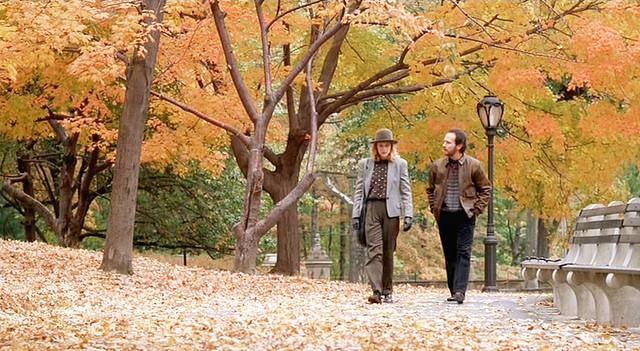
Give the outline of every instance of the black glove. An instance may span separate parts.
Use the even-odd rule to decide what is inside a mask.
[[[406,232],[411,229],[412,223],[412,217],[406,217],[405,216],[404,221],[403,231]]]
[[[352,218],[352,229],[356,231],[358,231],[360,228],[360,222],[359,218]]]

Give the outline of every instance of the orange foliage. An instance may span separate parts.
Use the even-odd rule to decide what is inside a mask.
[[[0,134],[15,140],[46,138],[53,136],[47,122],[37,120],[48,116],[47,109],[67,117],[60,120],[67,133],[80,132],[80,144],[88,148],[99,146],[104,158],[113,158],[117,133],[118,109],[113,107],[122,105],[124,98],[125,61],[130,60],[134,45],[148,39],[139,24],[141,16],[132,3],[109,1],[94,2],[55,0],[51,1],[12,1],[1,4],[4,20],[0,25],[0,48],[3,52],[0,62],[0,80],[4,94],[0,95],[0,114],[14,117],[0,120]],[[196,98],[204,112],[222,111],[221,119],[236,120],[239,113],[237,98],[227,95],[230,91],[219,44],[211,39],[214,28],[212,19],[199,20],[208,13],[206,7],[198,1],[189,0],[178,2],[169,1],[165,18],[164,31],[172,35],[163,36],[155,79],[155,86],[171,89],[186,83],[185,94],[200,80],[214,97],[209,100]],[[163,124],[164,128],[150,129],[143,146],[143,161],[161,169],[170,165],[181,174],[186,173],[190,162],[195,161],[203,168],[217,174],[221,171],[226,155],[220,151],[227,137],[220,130],[164,107],[155,108],[153,100],[150,121],[158,127]],[[96,144],[92,135],[100,135],[100,141]]]
[[[532,111],[527,117],[526,131],[529,137],[534,140],[544,143],[548,140],[553,145],[562,145],[564,142],[564,137],[558,121],[549,115],[538,111]]]
[[[492,23],[481,29],[454,6],[428,6],[422,16],[438,19],[433,24],[442,35],[427,35],[414,44],[407,59],[412,65],[411,78],[413,82],[430,84],[480,64],[482,68],[443,86],[438,86],[397,101],[402,118],[390,108],[373,113],[363,133],[368,134],[380,126],[391,127],[400,138],[400,149],[408,154],[418,170],[424,172],[432,160],[441,156],[442,137],[447,129],[457,126],[465,129],[469,136],[468,154],[487,162],[486,138],[476,116],[475,103],[488,92],[496,94],[505,104],[504,125],[509,133],[501,133],[495,140],[495,183],[502,196],[512,197],[521,208],[528,208],[544,218],[571,216],[575,210],[593,201],[604,202],[628,197],[616,180],[626,165],[638,158],[640,126],[640,65],[640,45],[638,41],[640,5],[630,1],[613,1],[600,4],[600,9],[583,11],[579,16],[568,16],[560,20],[551,20],[554,16],[570,9],[571,5],[563,3],[503,2],[476,1],[464,4],[464,11],[480,24]],[[534,32],[532,23],[542,23]]]

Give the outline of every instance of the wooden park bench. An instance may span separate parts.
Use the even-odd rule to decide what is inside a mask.
[[[626,204],[617,200],[606,206],[598,204],[585,207],[577,218],[569,250],[564,258],[555,260],[537,257],[529,258],[522,262],[522,275],[524,280],[535,280],[547,282],[552,286],[554,302],[561,314],[619,326],[640,326],[640,198],[633,198]]]

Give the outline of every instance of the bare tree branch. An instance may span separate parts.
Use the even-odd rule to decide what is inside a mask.
[[[152,90],[151,95],[155,96],[181,109],[186,112],[190,113],[203,120],[228,132],[231,136],[236,138],[241,141],[244,145],[249,146],[250,144],[250,138],[238,129],[230,125],[215,119],[191,107],[168,96],[159,93]],[[278,165],[280,161],[278,156],[269,148],[265,146],[264,149],[264,157],[274,165]]]
[[[312,79],[312,75],[313,55],[312,58],[307,62],[306,75],[307,90],[309,95],[311,118],[311,124],[310,128],[311,132],[311,145],[307,162],[307,173],[313,173],[313,169],[315,164],[316,151],[317,143],[318,116],[316,108],[317,102],[314,95],[314,89]]]
[[[54,192],[53,188],[51,184],[54,181],[49,181],[49,177],[48,177],[46,172],[44,166],[39,163],[36,168],[41,179],[44,185],[50,200],[51,204],[53,204],[54,209],[54,213],[59,213],[58,201]]]
[[[317,119],[316,102],[313,91],[312,72],[313,54],[306,64],[306,80],[309,97],[311,113],[311,136],[307,168],[307,173],[291,192],[278,202],[266,218],[257,222],[253,227],[247,229],[247,233],[255,238],[259,238],[265,234],[269,229],[276,225],[285,210],[296,203],[300,198],[313,183],[317,175],[313,171],[315,162],[317,147],[317,127],[318,123]]]
[[[398,63],[403,64],[405,59],[409,52],[413,47],[418,40],[425,35],[432,32],[431,29],[425,29],[412,38],[411,42],[404,48],[399,58]]]
[[[341,94],[337,100],[328,104],[330,105],[323,109],[323,111],[328,110],[337,110],[342,104],[347,103],[354,96],[358,93],[365,89],[375,82],[389,74],[393,73],[402,69],[408,68],[407,64],[398,63],[383,70],[375,74],[368,79],[360,83],[355,87],[350,90],[345,92]],[[334,97],[338,97],[333,95],[323,98],[325,99]],[[321,117],[321,122],[323,119]],[[325,115],[324,113],[321,115]]]
[[[190,106],[185,104],[170,97],[159,93],[152,90],[151,95],[155,96],[181,109],[186,112],[190,113],[203,120],[207,122],[228,132],[230,135],[237,136],[244,144],[249,145],[249,138],[245,135],[238,129],[230,125],[215,119],[195,109]]]
[[[265,107],[265,115],[269,116],[267,111],[271,112],[284,95],[288,87],[292,84],[295,79],[304,69],[307,63],[315,53],[319,50],[322,45],[339,31],[343,27],[343,23],[338,23],[320,36],[317,40],[313,42],[308,50],[302,58],[291,71],[282,83],[280,89],[275,94],[274,100],[271,102],[271,106],[267,109]]]
[[[269,29],[272,25],[285,16],[291,13],[304,8],[309,7],[322,2],[327,1],[325,0],[317,0],[306,4],[300,5],[286,11],[281,14],[277,14],[279,13],[280,5],[280,1],[278,1],[278,11],[276,11],[276,17],[269,22],[266,28]]]
[[[53,119],[48,119],[47,121],[55,133],[60,142],[65,142],[63,141],[67,140],[67,135],[65,130],[63,126],[55,120]]]
[[[400,109],[390,97],[385,95],[384,97],[387,101],[402,118],[406,121],[409,126],[413,127],[413,124],[409,119]]]
[[[556,56],[554,56],[522,50],[516,48],[503,45],[497,44],[497,42],[489,42],[469,37],[452,34],[445,34],[446,37],[454,38],[472,42],[481,43],[484,45],[501,49],[507,51],[511,51],[531,56],[538,57],[546,58],[554,60],[560,60],[569,62],[573,62],[573,60]]]
[[[560,15],[560,13],[552,6],[546,1],[545,0],[541,0],[542,3],[554,13],[557,15]]]
[[[11,196],[14,199],[19,202],[22,206],[32,208],[36,211],[55,232],[59,240],[63,239],[59,236],[55,215],[51,211],[40,202],[22,191],[12,186],[9,180],[7,180],[2,183],[1,189]]]
[[[291,206],[296,204],[300,198],[313,183],[316,177],[315,173],[308,173],[298,183],[293,190],[274,206],[270,214],[265,218],[257,222],[254,227],[247,230],[247,234],[257,238],[261,237],[270,229],[277,224],[282,214]]]
[[[321,119],[326,118],[329,114],[342,111],[347,108],[358,104],[359,103],[376,99],[382,96],[390,95],[407,94],[453,82],[462,76],[471,73],[482,66],[479,65],[466,69],[466,70],[452,77],[440,79],[428,84],[419,84],[407,86],[393,87],[380,87],[372,89],[363,90],[357,93],[350,98],[339,105],[332,104],[322,110]]]
[[[97,164],[100,152],[99,147],[94,147],[91,153],[87,171],[84,177],[80,177],[81,184],[78,188],[78,195],[77,204],[78,208],[76,212],[76,220],[81,221],[85,217],[92,200],[89,195],[90,193],[90,186],[97,172]],[[99,140],[99,135],[93,135],[94,143]]]
[[[282,3],[281,5],[281,0],[277,0],[277,2],[275,14],[276,17],[280,15],[281,7]]]
[[[293,88],[291,85],[287,88],[286,95],[286,100],[287,110],[289,118],[296,116],[295,101]],[[283,45],[284,65],[290,68],[291,64],[291,49],[289,44]]]
[[[342,45],[345,40],[350,27],[349,25],[346,25],[337,32],[332,41],[331,46],[325,56],[319,78],[319,83],[322,89],[320,95],[325,96],[331,84],[332,78],[334,77],[338,62]]]
[[[344,203],[350,206],[354,205],[353,204],[352,198],[343,193],[332,183],[331,178],[327,175],[325,175],[325,183],[330,192],[337,197]]]
[[[271,63],[270,46],[268,36],[268,28],[265,23],[265,20],[261,2],[260,0],[255,0],[256,11],[258,19],[260,30],[260,34],[262,46],[262,54],[263,64],[265,83],[265,107],[269,105],[269,103],[273,98],[272,86]]]
[[[209,1],[212,12],[219,37],[222,44],[225,57],[233,82],[244,108],[251,120],[255,123],[260,116],[251,98],[251,94],[244,81],[240,73],[234,53],[228,31],[224,22],[226,15],[220,8],[218,0],[212,0],[214,1]]]
[[[530,35],[549,29],[556,29],[553,26],[556,21],[568,15],[575,15],[590,10],[596,9],[604,2],[600,1],[595,1],[583,7],[579,7],[585,0],[580,0],[569,9],[553,17],[550,22],[543,24],[537,24],[532,28],[525,32],[526,35]],[[482,44],[464,50],[458,54],[461,57],[480,51],[487,45],[489,45],[503,49],[509,48],[502,46],[519,37],[515,35],[501,40],[495,41],[490,44],[487,42],[482,42]],[[435,63],[440,59],[436,57],[431,59],[420,61],[424,65],[430,65]],[[446,36],[457,38],[455,35],[448,35]]]
[[[459,5],[457,0],[450,0],[454,5],[462,14],[479,28],[493,41],[495,41],[495,38],[486,30],[485,26],[484,26],[479,23],[473,18]]]

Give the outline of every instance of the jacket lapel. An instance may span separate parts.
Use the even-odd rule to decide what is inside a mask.
[[[363,193],[365,197],[365,202],[370,188],[373,170],[373,163],[371,159],[369,158],[368,157],[365,163],[364,176],[364,191]]]
[[[387,193],[387,197],[389,197],[389,193],[390,191],[393,187],[394,182],[396,179],[397,172],[398,162],[394,162],[394,160],[392,160],[388,162],[387,173],[387,187],[386,185]]]
[[[464,190],[466,186],[465,181],[470,178],[467,175],[468,171],[467,162],[466,156],[463,155],[463,158],[461,163],[459,166],[459,173],[458,171],[459,180],[458,180],[460,196],[462,197],[462,193]]]

